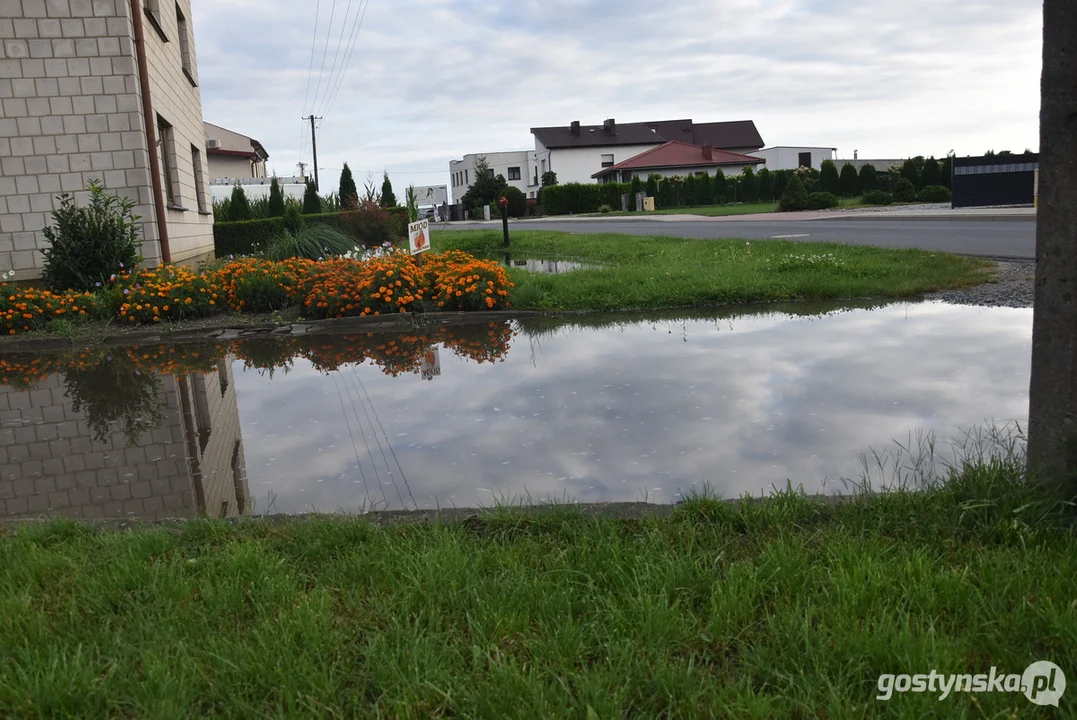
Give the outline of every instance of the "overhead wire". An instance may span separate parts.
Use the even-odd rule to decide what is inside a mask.
[[[328,29],[326,35],[326,39],[318,79],[318,84],[315,91],[314,97],[318,98],[320,94],[324,75],[325,62],[327,58],[329,45],[332,35],[333,25],[337,0],[333,0],[333,4],[331,10]],[[312,115],[314,106],[312,104]]]
[[[325,101],[336,81],[336,75],[337,63],[343,43],[345,34],[348,29],[349,18],[355,0],[348,0],[343,20],[341,24],[339,36],[334,47],[334,54],[327,82],[323,93],[321,99],[316,94],[314,105],[315,108],[323,106]]]
[[[345,54],[344,62],[331,98],[323,115],[328,115],[332,110],[338,97],[343,84],[353,56],[358,36],[363,24],[367,10],[369,6],[369,0],[361,0],[361,13],[357,13],[357,18],[358,22],[354,24],[352,33],[348,49]]]
[[[305,95],[302,107],[306,111],[312,81],[314,60],[316,50],[318,33],[318,26],[320,11],[320,4],[321,0],[317,0],[314,29],[313,33],[311,53],[309,64]]]

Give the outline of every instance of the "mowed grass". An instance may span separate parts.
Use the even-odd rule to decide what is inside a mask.
[[[501,510],[455,525],[375,527],[359,519],[190,523],[178,529],[99,530],[64,521],[24,528],[0,541],[0,715],[7,717],[379,717],[586,718],[655,717],[1047,717],[1072,714],[1073,698],[1063,696],[1061,712],[1032,706],[1021,694],[897,694],[887,703],[876,699],[882,673],[1020,673],[1035,660],[1052,660],[1070,674],[1077,670],[1077,541],[1069,508],[1022,484],[1019,464],[993,461],[969,467],[942,489],[862,497],[836,506],[785,493],[766,503],[729,504],[703,497],[684,502],[670,517],[631,520],[585,517],[570,508],[531,512]]]
[[[805,243],[783,240],[759,240],[747,244],[742,240],[708,240],[599,234],[577,234],[543,231],[513,231],[510,250],[519,257],[545,257],[575,259],[602,265],[601,269],[581,270],[562,275],[541,275],[516,269],[511,271],[514,282],[513,305],[516,309],[566,311],[646,309],[828,299],[894,298],[978,284],[990,278],[991,261],[922,250],[898,250],[828,243]],[[445,231],[435,236],[436,249],[459,249],[493,258],[501,253],[503,238],[499,231]]]

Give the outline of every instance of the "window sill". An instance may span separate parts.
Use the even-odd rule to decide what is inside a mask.
[[[199,209],[198,214],[202,216],[213,216],[213,212],[211,211],[200,210]]]
[[[190,83],[192,87],[197,88],[198,84],[192,73],[185,67],[183,69],[183,73],[186,77]]]
[[[163,42],[169,42],[169,39],[165,33],[159,18],[156,12],[147,9],[145,12],[146,17],[148,18],[151,25],[152,25]]]
[[[188,208],[182,206],[169,203],[165,206],[169,210],[179,212],[188,212]]]

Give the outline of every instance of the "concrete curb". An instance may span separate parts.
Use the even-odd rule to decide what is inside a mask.
[[[247,326],[214,326],[163,332],[139,332],[109,335],[102,338],[19,338],[0,338],[0,356],[9,353],[47,352],[94,345],[113,346],[136,346],[172,343],[221,342],[269,337],[299,337],[411,330],[506,321],[521,318],[545,315],[538,311],[511,311],[489,312],[413,313],[387,316],[358,317],[279,324],[266,323]]]

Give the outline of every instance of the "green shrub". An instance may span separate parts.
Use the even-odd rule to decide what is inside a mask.
[[[358,205],[359,198],[357,188],[351,171],[347,162],[345,162],[341,174],[339,184],[338,197],[343,208],[353,208]]]
[[[512,186],[508,186],[502,191],[502,196],[508,200],[508,213],[510,217],[519,218],[525,215],[527,208],[527,199],[523,192],[517,188]],[[497,215],[500,216],[500,210]]]
[[[865,194],[879,189],[878,172],[874,166],[870,164],[865,164],[860,169],[858,175],[860,192]]]
[[[901,177],[895,184],[893,188],[893,196],[895,201],[900,202],[915,202],[917,198],[916,190],[912,181],[905,177]]]
[[[275,177],[271,180],[270,192],[267,205],[267,217],[280,217],[284,215],[285,211],[285,202],[283,193],[278,179]]]
[[[920,178],[922,189],[933,186],[942,186],[942,177],[939,162],[932,156],[925,160]]]
[[[654,173],[648,176],[645,187],[646,196],[656,198],[658,194],[658,188],[659,184],[662,179],[661,175]]]
[[[914,195],[917,187],[920,187],[920,181],[922,162],[922,158],[910,158],[903,163],[900,169],[900,178],[908,180],[913,188]],[[895,184],[894,189],[895,197],[897,197],[898,186]]]
[[[298,233],[304,224],[303,218],[298,209],[293,206],[289,206],[283,215],[282,224],[285,230],[294,233]]]
[[[856,168],[852,165],[847,163],[841,169],[839,181],[840,182],[841,196],[846,197],[856,197],[861,194],[860,181]]]
[[[819,191],[837,196],[841,193],[840,177],[836,165],[832,159],[822,161],[819,179]]]
[[[605,204],[620,208],[622,193],[631,193],[631,185],[627,183],[587,184],[572,183],[561,185],[544,187],[542,204],[546,215],[558,215],[592,213],[597,212],[600,205]]]
[[[252,254],[265,251],[275,238],[291,227],[284,217],[242,222],[219,222],[214,225],[214,241],[216,256],[220,258]],[[304,226],[323,225],[339,230],[349,237],[353,245],[361,244],[362,238],[356,234],[355,223],[346,217],[351,211],[302,215]],[[395,207],[380,210],[385,214],[389,235],[394,238],[405,237],[407,223],[406,208]]]
[[[354,238],[368,248],[378,247],[393,239],[393,233],[388,212],[376,203],[368,200],[364,200],[354,209],[345,211],[341,215],[341,226],[349,237]]]
[[[383,181],[380,194],[380,204],[386,208],[393,207],[397,205],[396,197],[392,187],[391,181],[386,170],[383,177]]]
[[[894,201],[893,197],[888,193],[880,190],[872,190],[864,194],[861,201],[863,205],[891,205]]]
[[[603,204],[598,207],[598,212],[604,214],[612,212],[613,210],[611,206],[607,204]]]
[[[747,203],[752,203],[757,202],[758,198],[757,178],[753,169],[751,166],[744,168],[740,176],[740,200]]]
[[[810,210],[818,210],[834,208],[840,204],[837,196],[828,192],[817,192],[808,195],[807,202],[807,208]]]
[[[760,202],[772,202],[774,198],[774,176],[768,168],[764,167],[759,171],[757,177],[758,195]]]
[[[719,204],[727,202],[728,198],[728,182],[723,170],[717,167],[716,173],[713,179],[713,193],[714,201]]]
[[[60,196],[61,207],[52,213],[55,226],[42,230],[50,246],[43,249],[44,263],[42,278],[47,288],[54,291],[73,290],[92,291],[104,284],[111,276],[134,268],[140,261],[139,216],[133,215],[134,201],[107,193],[99,181],[89,181],[90,203],[85,207],[78,207],[73,197],[66,193]]]
[[[923,188],[917,196],[917,200],[922,203],[946,203],[952,201],[952,195],[950,190],[945,187],[938,185],[931,185]]]
[[[807,209],[808,205],[808,194],[799,175],[794,172],[790,177],[780,201],[780,209],[783,211],[794,211]]]
[[[320,214],[322,211],[322,201],[318,194],[317,189],[313,181],[307,181],[304,194],[302,210],[303,215]]]
[[[245,192],[242,187],[237,184],[233,188],[229,204],[227,220],[234,222],[247,221],[252,219],[252,213],[250,204]]]

